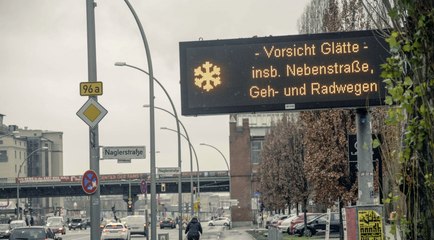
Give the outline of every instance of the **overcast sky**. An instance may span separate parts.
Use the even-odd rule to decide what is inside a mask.
[[[3,124],[29,128],[63,132],[64,175],[81,174],[89,168],[89,127],[75,114],[88,99],[79,95],[79,83],[88,81],[87,64],[86,0],[0,0],[0,113],[6,115]],[[181,110],[180,93],[179,42],[186,41],[243,38],[255,36],[297,35],[297,20],[302,13],[308,0],[175,0],[171,1],[155,0],[130,0],[140,18],[150,46],[155,77],[165,86],[174,101],[179,114]],[[135,160],[130,164],[117,164],[115,160],[103,160],[100,165],[100,174],[149,172],[149,110],[142,107],[149,99],[148,76],[134,69],[114,66],[115,61],[124,61],[147,71],[146,55],[137,25],[125,2],[121,0],[99,0],[95,9],[97,60],[97,80],[104,83],[104,94],[98,98],[99,103],[107,109],[108,113],[99,125],[99,140],[101,146],[129,146],[146,145],[148,158],[144,160]],[[227,170],[224,160],[216,150],[199,144],[203,142],[218,147],[229,161],[229,115],[181,117],[198,154],[200,170]],[[174,167],[178,166],[176,133],[159,129],[165,127],[176,129],[175,119],[166,113],[156,110],[156,167]],[[155,85],[155,106],[171,109],[163,92]],[[187,172],[190,168],[187,145],[184,140],[182,169]]]

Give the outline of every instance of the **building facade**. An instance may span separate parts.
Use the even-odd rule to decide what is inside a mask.
[[[52,176],[63,176],[63,133],[57,131],[35,130],[31,130],[26,127],[22,128],[15,125],[5,125],[3,122],[5,115],[0,114],[0,184],[3,182],[16,182],[17,177]],[[20,199],[20,205],[27,211],[31,209],[42,214],[49,212],[57,206],[63,206],[61,198],[31,198],[27,199]],[[7,203],[12,202],[8,198]]]
[[[268,113],[266,114],[232,114],[230,117],[230,161],[231,191],[230,195],[232,199],[238,200],[238,204],[231,207],[231,217],[234,226],[249,226],[255,221],[261,193],[259,192],[257,174],[261,158],[261,152],[265,136],[273,124],[281,119],[286,113]],[[296,114],[291,113],[291,116],[296,117]]]

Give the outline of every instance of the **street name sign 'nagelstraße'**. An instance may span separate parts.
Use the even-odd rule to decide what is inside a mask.
[[[387,44],[377,31],[357,31],[317,34],[271,37],[259,37],[239,39],[184,42],[180,44],[181,94],[183,115],[223,114],[228,113],[317,109],[330,108],[348,108],[365,107],[382,105],[386,92],[385,85],[380,76],[381,70],[380,65],[385,62],[389,55]]]

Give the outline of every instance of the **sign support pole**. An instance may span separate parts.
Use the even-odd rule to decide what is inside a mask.
[[[369,205],[373,204],[374,192],[373,168],[372,159],[372,135],[370,115],[367,108],[358,108],[356,111],[357,144],[358,145],[357,150],[358,174],[358,200],[357,205]]]
[[[96,5],[93,0],[86,0],[87,31],[88,67],[88,82],[97,82],[96,61],[96,54],[95,31],[95,20],[94,9]],[[91,232],[91,239],[100,239],[100,192],[99,181],[98,183],[97,190],[90,198],[91,203],[90,206]],[[99,145],[98,124],[93,128],[89,126],[89,136],[90,144],[89,142],[90,158],[90,169],[93,170],[99,177]],[[92,98],[97,102],[97,96],[91,96],[88,98]]]

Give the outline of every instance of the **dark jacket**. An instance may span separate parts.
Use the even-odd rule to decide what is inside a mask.
[[[199,233],[202,234],[202,228],[200,223],[197,218],[193,218],[188,224],[185,230],[185,232],[187,235],[187,237],[192,236],[199,236]]]

